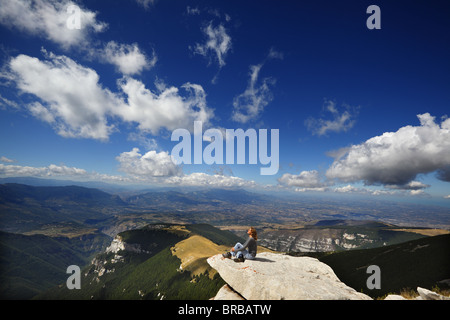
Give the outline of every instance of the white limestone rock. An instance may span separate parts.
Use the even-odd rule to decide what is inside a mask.
[[[394,294],[389,294],[391,295],[386,296],[386,298],[382,300],[407,300],[405,301],[409,300],[403,297],[404,296]]]
[[[221,287],[214,298],[214,300],[244,300],[241,296],[232,289],[226,284],[225,285]]]
[[[211,267],[217,270],[225,282],[247,300],[372,300],[369,296],[359,292],[341,282],[329,266],[314,258],[308,257],[294,257],[286,255],[264,252],[258,254],[256,260],[246,260],[242,263],[237,263],[230,259],[223,258],[221,254],[210,257],[207,261]]]
[[[434,292],[420,287],[417,287],[417,290],[420,296],[423,300],[450,300],[450,297],[447,297]]]

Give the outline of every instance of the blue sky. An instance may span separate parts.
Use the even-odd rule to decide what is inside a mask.
[[[161,0],[71,1],[23,1],[0,0],[0,177],[29,176],[152,186],[244,187],[254,189],[341,195],[355,194],[383,198],[401,198],[407,201],[421,200],[438,204],[450,203],[450,38],[449,3],[442,1],[312,1],[165,1]],[[192,129],[194,121],[202,121],[205,129],[279,129],[279,171],[274,175],[260,175],[261,164],[175,165],[171,160],[171,150],[178,143],[171,140],[171,133],[178,128]],[[366,23],[371,14],[365,11],[374,3],[380,8],[381,29],[368,30]],[[81,29],[74,28],[78,13]],[[72,5],[75,11],[66,10]]]

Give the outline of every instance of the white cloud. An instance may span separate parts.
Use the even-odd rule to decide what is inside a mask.
[[[15,102],[3,97],[3,96],[0,95],[0,109],[13,108],[11,109],[15,110],[13,109],[18,110],[20,109],[20,106]],[[0,78],[4,78],[4,75],[2,74],[0,74]],[[6,74],[6,78],[8,77]]]
[[[139,74],[145,69],[149,69],[153,67],[157,62],[157,58],[154,51],[151,58],[146,57],[145,53],[142,53],[137,44],[128,45],[122,44],[118,44],[113,41],[111,41],[106,44],[104,49],[101,55],[106,61],[115,65],[122,74],[128,75]]]
[[[191,128],[195,120],[202,121],[206,127],[213,115],[213,111],[206,106],[206,95],[201,85],[187,83],[181,87],[183,94],[177,87],[167,87],[161,83],[157,83],[157,92],[155,93],[145,87],[144,83],[127,76],[118,81],[119,92],[115,93],[102,86],[98,75],[95,70],[82,66],[66,56],[58,56],[44,51],[47,59],[42,60],[24,55],[20,55],[10,60],[9,65],[9,76],[23,93],[32,94],[41,100],[28,104],[28,109],[32,115],[49,124],[56,130],[58,134],[65,137],[88,138],[106,141],[116,128],[112,121],[122,120],[127,123],[137,124],[139,130],[157,135],[162,128],[173,130],[177,128]]]
[[[297,187],[311,189],[318,189],[323,188],[327,185],[321,181],[320,176],[318,171],[314,170],[310,171],[302,171],[297,175],[286,173],[281,176],[277,181],[282,185],[290,187]]]
[[[431,186],[418,181],[411,181],[407,183],[402,185],[386,185],[386,187],[393,189],[400,189],[416,191],[430,187]]]
[[[341,112],[336,108],[336,103],[330,100],[326,100],[324,104],[324,110],[332,114],[332,120],[320,118],[318,119],[310,117],[305,122],[305,124],[310,131],[315,135],[320,136],[326,135],[329,132],[338,132],[347,131],[352,128],[355,122],[355,113],[351,111],[351,107],[347,105],[344,105],[345,110]]]
[[[345,185],[347,186],[339,187],[334,188],[334,191],[340,193],[359,193],[363,192],[362,189],[354,187],[355,186],[349,185]],[[367,190],[364,190],[364,194],[365,192]]]
[[[126,173],[133,181],[142,182],[150,182],[154,184],[165,185],[190,186],[216,187],[220,188],[241,187],[253,187],[257,185],[254,181],[250,181],[234,176],[224,175],[223,173],[209,174],[201,172],[196,172],[188,174],[184,174],[180,166],[174,164],[172,157],[168,152],[162,151],[163,152],[150,151],[142,155],[137,147],[129,152],[122,152],[116,159],[120,162],[119,170]]]
[[[15,161],[4,156],[1,156],[0,158],[0,162],[8,163],[12,163],[15,162]]]
[[[446,119],[439,125],[429,113],[418,115],[420,126],[405,126],[394,132],[387,132],[380,136],[374,137],[361,144],[350,146],[344,155],[334,161],[325,175],[330,179],[337,179],[346,182],[364,181],[367,185],[381,184],[415,190],[423,188],[425,185],[413,181],[418,174],[425,174],[450,167],[450,119]]]
[[[123,153],[117,157],[122,169],[127,175],[125,176],[102,174],[95,172],[88,172],[83,169],[72,167],[68,167],[63,165],[59,166],[52,164],[45,167],[36,167],[0,164],[0,177],[28,177],[53,178],[63,178],[82,181],[101,181],[115,183],[148,184],[166,186],[170,185],[185,186],[196,186],[224,188],[243,187],[255,187],[257,183],[237,177],[220,174],[214,174],[212,175],[200,172],[191,173],[186,175],[182,173],[180,168],[174,167],[167,152],[160,152],[150,151],[143,155],[139,153],[139,149],[133,149],[132,151]]]
[[[325,192],[329,191],[329,188],[325,187],[321,187],[305,188],[300,188],[298,187],[293,189],[296,192]]]
[[[418,189],[400,190],[379,190],[381,189],[374,190],[367,188],[360,188],[350,185],[345,186],[333,188],[332,191],[338,193],[359,194],[363,195],[382,196],[395,196],[402,197],[406,196],[423,197],[429,197],[429,194],[428,194],[422,190]]]
[[[128,140],[137,142],[138,144],[142,146],[147,150],[155,150],[158,148],[158,144],[155,138],[151,138],[149,135],[144,132],[140,131],[136,132],[132,132],[128,134]]]
[[[143,155],[140,152],[138,148],[134,148],[129,152],[122,152],[116,159],[120,162],[119,170],[128,174],[134,177],[142,178],[172,176],[181,174],[181,170],[172,160],[171,155],[167,152],[163,151],[159,153],[153,150],[148,152]]]
[[[450,195],[447,195],[443,197],[446,199],[450,199]]]
[[[74,167],[69,167],[62,165],[58,166],[53,164],[43,167],[37,167],[14,165],[8,165],[0,164],[0,176],[7,177],[28,177],[51,178],[64,178],[73,180],[115,182],[133,182],[130,178],[126,177],[101,174],[94,172],[87,172],[86,170]]]
[[[233,101],[233,106],[232,119],[237,122],[246,123],[249,121],[258,119],[266,106],[272,101],[273,96],[269,86],[274,84],[275,80],[271,78],[264,78],[261,84],[258,83],[259,74],[266,61],[270,59],[283,59],[283,54],[277,51],[273,48],[271,48],[267,56],[262,63],[250,66],[249,79],[246,90],[241,94],[235,97]]]
[[[41,120],[50,124],[54,123],[56,121],[54,116],[51,111],[38,102],[34,102],[28,105],[28,109],[31,113],[32,115]]]
[[[84,169],[74,168],[76,167],[59,166],[52,164],[46,167],[36,167],[13,165],[8,165],[0,164],[0,175],[3,176],[13,177],[20,176],[48,177],[55,176],[68,176],[72,177],[77,176],[84,176],[88,173]]]
[[[428,194],[422,190],[410,190],[410,195],[414,196],[425,197],[429,197],[429,194]]]
[[[51,124],[60,135],[66,137],[79,137],[106,140],[115,128],[107,123],[107,115],[112,106],[122,103],[113,93],[99,85],[99,76],[94,70],[79,65],[68,57],[49,54],[49,60],[44,61],[24,55],[20,55],[10,60],[9,66],[19,89],[24,93],[33,94],[45,103],[34,102],[28,106],[31,113],[40,119]]]
[[[78,4],[67,0],[60,1],[54,0],[34,0],[30,1],[20,0],[0,0],[0,23],[14,29],[36,35],[44,37],[66,48],[73,46],[82,46],[86,44],[89,39],[90,34],[103,31],[108,26],[104,22],[97,21],[95,12],[79,7]],[[80,29],[69,29],[67,26],[67,21],[72,14],[66,10],[71,5],[77,5],[80,9]]]
[[[376,189],[378,190],[373,190],[366,188],[359,188],[349,184],[341,187],[336,187],[331,191],[338,193],[359,194],[368,195],[381,196],[392,195],[390,196],[396,195],[400,195],[402,194],[398,191],[390,190],[384,190]]]
[[[170,177],[165,180],[165,183],[178,185],[185,186],[194,186],[215,187],[219,188],[242,187],[253,187],[257,185],[254,181],[250,181],[237,177],[218,174],[211,175],[204,173],[200,172],[196,172],[186,175],[176,176]]]
[[[157,1],[155,0],[135,0],[137,3],[145,9],[149,9],[151,5],[152,5]]]
[[[132,78],[126,77],[119,82],[120,89],[127,95],[128,102],[126,106],[115,110],[115,114],[121,117],[124,121],[138,123],[139,130],[152,132],[155,136],[162,127],[172,130],[179,128],[184,128],[189,129],[193,127],[194,121],[202,121],[204,126],[208,124],[214,113],[206,106],[206,95],[202,87],[199,85],[187,83],[181,87],[187,94],[182,96],[179,89],[175,87],[171,87],[159,86],[159,95],[154,93],[145,87],[143,83]]]
[[[250,66],[250,78],[246,90],[241,94],[235,97],[233,101],[233,106],[232,119],[237,122],[244,123],[258,118],[266,106],[272,101],[273,97],[271,92],[269,86],[274,83],[274,79],[267,78],[263,79],[262,83],[258,86],[257,85],[259,74],[263,64],[255,65]]]
[[[150,69],[156,64],[157,58],[154,51],[150,57],[144,54],[135,43],[130,45],[123,44],[119,44],[114,41],[110,41],[102,48],[96,48],[95,42],[91,41],[91,34],[100,32],[106,30],[107,23],[97,21],[96,17],[96,13],[81,7],[72,1],[68,0],[59,1],[53,0],[34,0],[30,1],[18,0],[0,0],[0,23],[9,27],[17,29],[33,35],[42,36],[60,45],[65,49],[75,46],[84,50],[87,55],[115,65],[120,72],[127,75],[138,74],[145,69]],[[67,9],[73,6],[80,9],[80,29],[73,28],[69,29],[67,26],[67,22],[74,13]],[[146,8],[154,1],[152,0],[137,1]]]
[[[214,58],[217,62],[220,68],[226,65],[225,58],[227,54],[231,48],[231,37],[227,33],[225,27],[221,24],[214,28],[211,21],[206,27],[202,29],[203,32],[206,37],[206,42],[202,44],[197,43],[191,50],[196,54],[200,54],[201,55],[209,58],[210,60]]]

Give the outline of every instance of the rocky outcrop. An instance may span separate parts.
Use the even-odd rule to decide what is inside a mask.
[[[220,288],[213,300],[246,300],[241,296],[235,291],[226,284]]]
[[[447,297],[434,292],[420,287],[418,287],[417,290],[422,301],[423,300],[450,300],[450,297]]]
[[[122,250],[128,251],[136,253],[149,253],[149,251],[143,250],[140,245],[141,244],[132,244],[124,242],[121,236],[117,235],[112,241],[109,247],[107,247],[105,252],[107,253],[111,252],[116,253]]]
[[[230,259],[226,259],[219,255],[212,256],[207,261],[211,267],[218,271],[223,280],[236,292],[235,298],[241,297],[248,300],[372,300],[369,296],[359,292],[341,282],[329,266],[314,258],[308,257],[294,257],[286,255],[264,252],[259,254],[255,260],[246,260],[242,263],[237,263]],[[233,297],[229,292],[222,292],[221,288],[215,299],[221,299]],[[228,291],[229,287],[222,290]]]
[[[417,286],[417,291],[419,295],[413,299],[408,299],[400,295],[391,294],[387,296],[384,300],[450,300],[450,297],[444,296],[430,290],[424,288],[418,287]]]
[[[322,252],[353,249],[373,244],[378,241],[379,246],[384,245],[379,238],[371,239],[370,236],[359,232],[351,232],[344,229],[316,228],[304,228],[306,229],[284,230],[264,230],[264,235],[258,242],[259,245],[281,252]]]

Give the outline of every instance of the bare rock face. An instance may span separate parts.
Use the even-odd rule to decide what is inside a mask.
[[[369,296],[359,292],[341,282],[329,266],[314,258],[308,257],[294,257],[286,255],[264,252],[259,254],[255,260],[246,260],[242,263],[237,263],[233,260],[224,258],[220,254],[210,257],[207,261],[211,267],[217,270],[224,281],[241,296],[248,300],[372,300]],[[215,298],[220,299],[220,295]]]
[[[232,289],[226,284],[220,289],[219,290],[214,298],[214,300],[244,300],[241,296]]]

